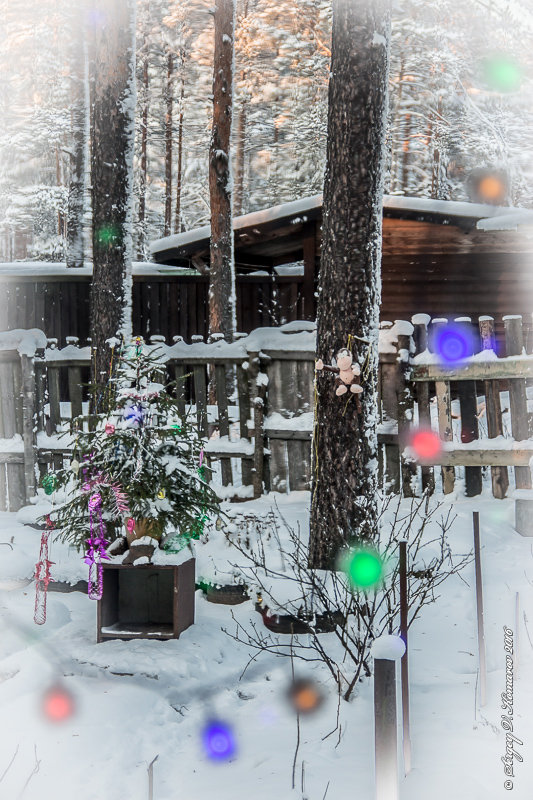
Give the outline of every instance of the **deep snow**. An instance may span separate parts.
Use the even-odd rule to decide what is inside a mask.
[[[351,703],[340,702],[339,729],[324,739],[336,726],[337,698],[323,664],[296,665],[297,675],[314,677],[328,696],[316,715],[300,719],[301,737],[296,769],[296,789],[290,787],[297,732],[295,717],[284,698],[291,674],[290,660],[261,654],[239,679],[250,657],[248,649],[229,638],[220,628],[234,629],[231,612],[242,625],[263,624],[251,601],[231,608],[208,603],[200,591],[196,592],[196,623],[176,641],[111,641],[95,644],[96,604],[81,593],[48,593],[48,621],[40,628],[33,623],[34,585],[31,579],[39,551],[40,533],[21,524],[14,514],[0,514],[0,541],[13,544],[0,546],[0,704],[1,712],[0,789],[1,800],[145,800],[148,796],[147,764],[154,758],[154,800],[232,800],[236,797],[323,800],[373,800],[372,679],[365,679]],[[450,536],[454,551],[464,553],[472,549],[472,509],[480,509],[488,672],[487,705],[481,710],[475,701],[477,666],[474,563],[442,585],[438,602],[426,609],[410,630],[412,772],[401,783],[401,800],[488,800],[530,798],[533,785],[533,691],[531,684],[533,621],[533,539],[523,538],[513,530],[514,501],[497,501],[486,491],[482,497],[466,500],[459,481],[456,493],[444,500],[458,515]],[[514,687],[514,731],[524,745],[514,744],[524,763],[514,762],[514,788],[511,794],[503,788],[505,743],[500,696],[505,690],[504,624],[512,629],[520,647]],[[197,544],[197,577],[226,581],[243,557],[215,530],[206,544]],[[201,727],[213,715],[233,726],[238,752],[229,763],[211,763],[202,752]],[[231,506],[233,512],[264,517],[276,502],[291,525],[306,525],[309,494],[295,492]],[[44,692],[60,678],[76,699],[77,711],[70,721],[54,725],[41,719],[39,706]],[[86,568],[76,551],[57,543],[51,545],[52,575],[59,580],[86,578]],[[515,594],[518,590],[524,616],[515,630]],[[36,751],[39,767],[21,793],[34,768]]]

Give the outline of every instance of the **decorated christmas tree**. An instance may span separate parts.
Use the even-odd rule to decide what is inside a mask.
[[[128,542],[147,535],[159,540],[163,548],[176,552],[193,539],[198,539],[209,516],[219,511],[217,496],[206,481],[202,445],[195,428],[179,411],[173,391],[175,384],[165,384],[165,366],[156,349],[145,346],[139,338],[128,347],[122,348],[114,372],[103,393],[95,399],[93,412],[74,421],[74,448],[70,466],[44,478],[45,491],[51,487],[64,489],[66,499],[50,513],[60,539],[69,541],[80,550],[88,545],[86,559],[90,563],[105,557],[105,545],[121,536],[127,535]]]

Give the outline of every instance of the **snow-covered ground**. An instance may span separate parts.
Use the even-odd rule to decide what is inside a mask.
[[[13,546],[0,545],[0,797],[4,800],[145,800],[149,797],[147,766],[155,757],[153,800],[231,800],[235,798],[319,800],[374,800],[372,679],[364,679],[351,703],[340,702],[339,729],[325,738],[336,726],[338,701],[326,668],[320,662],[296,667],[297,675],[313,677],[327,695],[317,714],[301,718],[294,791],[291,787],[297,732],[295,716],[284,697],[291,678],[291,661],[262,653],[242,675],[252,653],[221,630],[236,630],[232,615],[244,626],[263,624],[251,601],[232,607],[209,604],[199,590],[196,594],[196,623],[177,640],[95,643],[96,604],[81,593],[48,593],[48,621],[41,627],[33,623],[34,585],[31,580],[39,552],[40,533],[22,525],[15,514],[0,514],[0,541]],[[449,535],[454,552],[467,553],[472,547],[472,510],[480,510],[488,673],[487,704],[481,710],[476,702],[477,660],[474,564],[442,584],[439,598],[412,626],[409,643],[413,769],[400,785],[401,800],[483,800],[507,797],[518,800],[532,797],[533,779],[533,541],[513,531],[514,500],[495,501],[487,491],[481,498],[464,499],[459,481],[456,494],[444,500],[458,516]],[[512,792],[504,790],[505,733],[501,726],[501,695],[506,689],[504,626],[512,628],[518,649],[514,689],[514,734],[523,744],[515,743],[514,784]],[[225,581],[242,558],[219,531],[211,534],[208,543],[197,545],[197,576]],[[275,501],[291,525],[307,526],[309,494],[295,492],[231,506],[231,511],[265,517]],[[212,763],[203,752],[201,734],[205,722],[214,715],[232,726],[238,746],[234,757],[226,763]],[[53,724],[44,720],[40,711],[43,694],[60,678],[76,700],[76,713],[67,722]],[[56,542],[51,546],[52,574],[58,580],[86,579],[86,568],[77,552]],[[520,592],[521,614],[518,630],[515,625],[515,593]]]

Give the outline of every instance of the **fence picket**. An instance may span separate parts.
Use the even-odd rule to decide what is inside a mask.
[[[250,440],[250,435],[248,425],[251,413],[249,380],[246,373],[241,364],[237,364],[236,369],[238,398],[239,404],[239,418],[240,438]],[[243,485],[247,486],[252,484],[252,466],[248,460],[242,459],[242,481]]]
[[[459,381],[457,388],[461,418],[461,442],[469,443],[479,438],[479,432],[477,414],[477,402],[476,381]],[[482,472],[480,467],[466,466],[465,471],[465,493],[468,498],[482,493]],[[472,320],[468,317],[458,317],[454,321],[463,325],[470,330],[472,329]],[[473,346],[470,350],[469,355],[473,355]]]
[[[226,387],[226,366],[222,364],[216,364],[215,369],[216,395],[218,411],[218,425],[220,436],[227,436],[229,440],[230,429],[229,426],[228,401]],[[232,470],[230,458],[220,458],[221,465],[222,481],[224,486],[232,484]]]
[[[418,413],[419,427],[427,429],[431,429],[431,422],[429,398],[429,382],[421,382],[416,384],[416,397],[418,408]],[[428,348],[428,336],[427,325],[429,321],[429,317],[423,320],[419,321],[422,315],[417,315],[411,319],[414,329],[413,337],[415,344],[415,354],[423,353]],[[435,486],[433,467],[427,466],[422,466],[421,470],[422,484],[422,489],[429,493],[433,493]]]
[[[521,441],[528,438],[528,423],[526,381],[520,378],[509,379],[509,389],[511,420],[511,428],[514,440]],[[517,315],[504,317],[505,339],[507,355],[521,355],[523,348],[522,317]],[[530,467],[516,467],[515,468],[515,481],[517,489],[530,489],[532,485]]]
[[[438,413],[438,419],[440,436],[443,441],[452,441],[453,437],[452,430],[451,407],[450,385],[448,381],[435,381]],[[448,494],[454,491],[455,475],[454,467],[444,465],[441,469],[443,488],[444,494]]]
[[[488,438],[494,438],[503,434],[503,428],[499,386],[499,382],[486,380],[484,386],[486,409]],[[508,469],[503,466],[491,466],[491,477],[493,497],[503,499],[507,492],[509,484]],[[484,316],[479,319],[479,327],[483,350],[494,350],[495,342],[493,317]]]

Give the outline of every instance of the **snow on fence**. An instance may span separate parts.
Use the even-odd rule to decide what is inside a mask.
[[[521,317],[504,317],[507,356],[503,357],[494,352],[492,319],[480,319],[479,351],[463,369],[442,368],[427,347],[429,330],[444,321],[417,314],[412,322],[382,323],[380,334],[379,396],[381,417],[378,433],[380,465],[385,488],[409,496],[434,485],[434,465],[441,468],[444,492],[453,491],[456,467],[464,467],[467,495],[481,491],[481,468],[491,466],[493,495],[504,497],[508,487],[508,467],[515,467],[517,488],[531,487],[529,460],[533,453],[533,442],[529,437],[526,381],[533,377],[533,357],[523,352]],[[272,490],[283,492],[310,488],[314,385],[315,325],[309,322],[292,322],[278,328],[259,328],[229,344],[218,336],[207,342],[198,336],[188,345],[179,336],[168,346],[161,336],[153,336],[147,346],[160,350],[166,363],[169,381],[178,379],[177,398],[182,410],[194,414],[201,434],[207,438],[206,455],[222,485],[220,493],[231,499],[245,499]],[[71,336],[61,350],[39,330],[0,333],[0,510],[16,510],[29,501],[38,480],[51,466],[57,468],[71,455],[72,437],[57,435],[70,430],[71,420],[87,409],[90,351]],[[405,445],[413,425],[433,425],[443,440],[443,450],[431,465],[417,466]],[[226,374],[229,369],[234,376],[235,391],[228,393]]]

